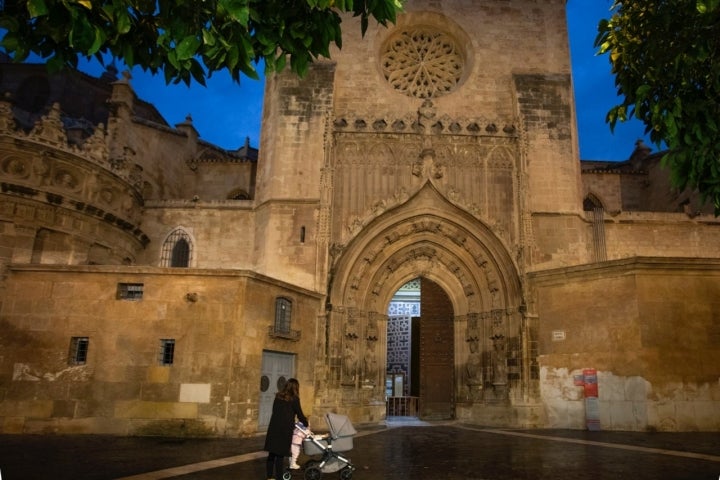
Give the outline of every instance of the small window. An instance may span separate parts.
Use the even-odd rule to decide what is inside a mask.
[[[289,333],[291,324],[292,303],[289,299],[282,297],[276,298],[275,325],[275,332],[280,333]]]
[[[119,283],[117,291],[117,299],[130,300],[141,300],[143,297],[143,290],[144,284],[140,283]]]
[[[175,339],[160,339],[159,365],[173,365],[174,359]]]
[[[68,363],[70,365],[82,365],[86,364],[89,344],[89,337],[72,337],[71,339]]]

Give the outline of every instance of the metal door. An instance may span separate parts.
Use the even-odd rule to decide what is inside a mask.
[[[272,407],[276,392],[283,388],[287,379],[293,377],[295,369],[295,355],[283,353],[264,351],[262,361],[260,384],[259,417],[258,424],[258,429],[262,431],[266,430],[269,423],[272,412]]]

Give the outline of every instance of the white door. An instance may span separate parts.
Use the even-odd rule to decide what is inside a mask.
[[[272,407],[275,395],[279,390],[283,388],[287,380],[294,376],[295,355],[275,352],[264,351],[262,361],[260,384],[260,393],[259,414],[258,429],[262,431],[266,430],[269,423],[272,412]]]

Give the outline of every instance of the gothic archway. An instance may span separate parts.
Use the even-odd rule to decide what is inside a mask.
[[[349,244],[337,254],[332,267],[332,283],[329,294],[329,314],[326,326],[325,364],[327,379],[320,391],[325,403],[341,403],[345,409],[353,405],[378,405],[378,410],[362,413],[372,420],[384,406],[384,365],[387,346],[386,341],[387,307],[395,291],[412,278],[423,277],[437,284],[447,295],[453,311],[454,392],[457,402],[507,401],[514,388],[521,389],[524,350],[522,344],[522,300],[518,274],[508,249],[490,229],[476,218],[450,203],[429,182],[406,202],[384,213],[365,226]]]

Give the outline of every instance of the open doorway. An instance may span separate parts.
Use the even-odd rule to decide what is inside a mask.
[[[406,416],[428,419],[445,419],[454,418],[454,339],[453,308],[448,296],[440,286],[425,278],[417,278],[403,285],[394,295],[388,308],[387,357],[386,381],[387,417]]]

